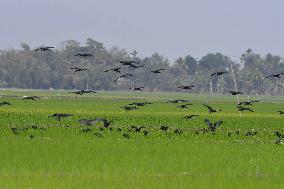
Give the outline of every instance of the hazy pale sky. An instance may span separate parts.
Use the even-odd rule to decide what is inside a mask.
[[[25,42],[34,47],[42,44],[59,46],[60,42],[71,39],[83,42],[88,36],[104,43],[106,47],[117,46],[131,51],[135,48],[143,56],[148,56],[156,51],[173,60],[180,56],[190,54],[195,57],[200,57],[210,52],[220,52],[233,56],[238,56],[248,48],[252,48],[256,52],[263,54],[270,52],[284,56],[284,0],[278,0],[16,0],[15,0],[0,0],[0,48],[18,48],[21,42]]]

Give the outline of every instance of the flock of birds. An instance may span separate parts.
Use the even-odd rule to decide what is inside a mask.
[[[130,77],[135,77],[135,75],[131,73],[123,73],[123,70],[125,70],[125,66],[135,69],[143,68],[144,66],[137,61],[133,60],[119,61],[122,67],[113,67],[104,71],[107,72],[112,72],[120,74],[115,78],[114,82],[118,82],[122,78],[126,79]],[[96,124],[100,122],[104,125],[98,129],[102,131],[106,129],[113,130],[110,126],[112,122],[104,118],[92,118],[90,119],[81,119],[77,121],[82,125],[91,126]],[[243,101],[238,103],[236,107],[239,112],[249,111],[250,112],[255,112],[249,106],[260,101],[248,100],[250,101]],[[211,122],[207,117],[204,121],[207,126],[208,127],[202,131],[205,132],[210,132],[215,133],[216,129],[222,125],[223,121]],[[119,107],[127,111],[131,111],[139,109],[141,107],[151,104],[153,104],[149,102],[135,102],[125,106]],[[190,108],[193,104],[186,100],[169,100],[168,103],[180,104],[175,107],[182,109],[186,109]],[[130,126],[129,131],[138,132],[142,132],[143,129],[143,135],[147,136],[150,132],[144,127]],[[48,116],[55,118],[58,122],[65,118],[72,116],[72,114],[58,113]],[[77,91],[69,92],[75,94],[77,99],[77,95],[96,93],[96,91],[92,90],[86,90],[82,89]],[[211,106],[207,104],[203,104],[210,114],[223,110],[220,109],[216,109]],[[93,54],[85,53],[78,53],[73,56],[84,58],[92,58],[95,56]],[[191,91],[197,86],[193,85],[182,85],[177,88],[187,91]],[[70,70],[74,70],[74,74],[78,72],[91,71],[87,68],[79,67],[71,67]],[[211,74],[211,77],[219,77],[225,74],[230,74],[226,71],[219,71]],[[275,134],[278,138],[276,142],[277,144],[281,143],[284,139],[284,134],[278,133],[280,132],[275,132]],[[266,78],[275,78],[280,79],[284,72],[278,73],[266,76]],[[54,48],[50,46],[44,47],[43,46],[34,50],[37,51],[49,51]],[[22,100],[38,100],[41,98],[37,96],[25,96]],[[195,114],[183,116],[182,120],[183,119],[189,120],[200,115]],[[151,73],[156,74],[160,74],[167,69],[161,68],[151,71]],[[20,131],[26,130],[29,128],[23,129],[13,127],[12,132],[17,135]],[[229,95],[234,95],[232,96],[243,94],[242,92],[238,91],[229,90]],[[132,88],[128,88],[134,91],[143,91],[145,87],[134,87]],[[161,126],[160,130],[164,131],[168,134],[169,126]],[[82,128],[82,132],[88,132],[93,130],[89,127]],[[177,134],[181,134],[184,132],[178,128],[173,131]],[[0,102],[0,106],[11,105],[9,102]],[[249,132],[244,135],[248,136],[257,134],[258,133]],[[124,133],[122,136],[129,139],[131,135]],[[278,112],[282,117],[284,115],[284,111],[280,110]],[[122,128],[117,128],[117,131],[122,131]],[[97,133],[98,137],[102,134]],[[135,50],[134,52],[134,58],[135,56]],[[196,130],[196,134],[198,133]]]

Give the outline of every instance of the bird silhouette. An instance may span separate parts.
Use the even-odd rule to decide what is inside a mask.
[[[186,103],[188,104],[183,104],[176,107],[182,109],[191,108],[189,106],[194,104]]]
[[[96,91],[92,90],[85,90],[81,89],[83,90],[69,92],[67,93],[73,93],[77,95],[81,95],[86,94],[95,93],[93,94],[98,93]]]
[[[94,57],[94,55],[89,53],[79,53],[75,54],[75,56],[81,57],[85,57],[83,58],[88,57]]]
[[[251,100],[253,101],[243,101],[238,103],[238,105],[248,105],[246,106],[250,105],[253,105],[253,103],[259,102],[261,101],[257,101]]]
[[[160,71],[165,71],[165,69],[155,69],[157,70],[153,70],[150,72],[157,74],[162,72]]]
[[[229,90],[228,93],[229,91],[230,95],[234,95],[232,96],[236,95],[243,94],[242,92]]]
[[[219,76],[229,73],[225,71],[221,71],[219,72],[215,72],[211,74],[211,77],[215,76]]]
[[[276,111],[281,115],[284,115],[284,111],[278,110],[280,111]]]
[[[38,100],[41,98],[37,96],[26,96],[21,100],[34,100],[32,101]]]
[[[198,117],[200,115],[196,115],[192,114],[194,115],[188,115],[183,117],[182,119],[186,119],[187,120],[191,119],[195,117]]]
[[[123,74],[119,76],[113,81],[116,82],[118,81],[118,79],[123,78],[128,78],[129,76],[136,77],[132,74]]]
[[[136,126],[130,126],[129,132],[130,131],[139,132],[144,128],[146,127],[142,126],[138,127]]]
[[[160,129],[164,131],[167,131],[169,127],[167,126],[161,126]]]
[[[223,111],[220,109],[214,109],[210,106],[205,104],[203,104],[203,106],[207,107],[209,113],[214,113],[218,111]]]
[[[6,105],[10,106],[11,104],[11,103],[4,101],[5,102],[0,102],[0,106],[5,106]]]
[[[190,101],[186,100],[179,99],[177,100],[170,100],[166,102],[168,103],[177,103],[188,102]]]
[[[190,86],[179,86],[178,88],[186,90],[191,90],[196,86],[192,85],[188,85]]]
[[[75,74],[77,72],[86,71],[90,71],[90,70],[86,68],[72,67],[70,69],[74,70]]]
[[[109,72],[110,71],[120,73],[122,72],[119,70],[123,69],[119,67],[117,68],[112,68],[105,70],[105,72]]]
[[[51,51],[49,50],[55,47],[46,46],[48,47],[39,47],[34,50],[36,51]]]
[[[125,110],[131,111],[129,110],[135,110],[140,109],[135,106],[122,106],[124,107],[119,107],[121,108]]]
[[[53,117],[58,121],[62,120],[61,119],[69,117],[73,115],[74,114],[68,114],[60,113],[56,113],[48,117]]]
[[[139,64],[139,62],[133,61],[129,60],[131,61],[120,61],[120,62],[122,65],[131,66],[135,64]]]
[[[204,121],[208,127],[209,131],[215,132],[217,128],[221,126],[223,123],[223,121],[221,120],[214,123],[213,124],[210,120],[206,119]]]
[[[280,76],[284,74],[284,72],[282,72],[280,73],[274,74],[266,76],[265,78],[279,78],[279,79],[282,77]]]
[[[284,134],[280,134],[282,133],[275,131],[277,132],[274,132],[277,137],[278,137],[276,141],[275,142],[276,144],[280,144],[283,140],[284,138]]]
[[[134,88],[129,88],[130,90],[137,91],[143,91],[144,89],[144,87],[132,87]]]
[[[247,111],[254,112],[254,111],[247,107],[243,107],[239,105],[237,107],[240,112]]]
[[[142,65],[136,65],[132,64],[128,66],[131,68],[135,68],[134,69],[145,67]]]

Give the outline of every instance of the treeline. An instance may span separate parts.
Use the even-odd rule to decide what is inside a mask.
[[[27,44],[23,43],[20,50],[10,49],[0,51],[0,88],[50,89],[81,89],[104,90],[108,91],[117,90],[126,90],[134,86],[139,87],[144,86],[146,91],[180,91],[177,87],[181,85],[195,85],[194,93],[202,93],[225,94],[229,90],[235,90],[235,85],[233,75],[234,74],[238,90],[250,95],[284,95],[284,79],[268,79],[264,76],[280,72],[284,72],[284,63],[282,58],[277,55],[267,54],[265,58],[249,49],[241,55],[241,59],[236,62],[229,57],[220,53],[211,53],[204,56],[198,60],[189,55],[178,59],[171,64],[168,59],[156,53],[149,57],[139,57],[136,52],[130,54],[125,50],[114,47],[110,49],[106,49],[102,43],[88,37],[84,46],[77,41],[71,40],[64,42],[62,49],[55,49],[50,51],[36,52]],[[106,69],[114,67],[121,67],[120,60],[135,60],[145,67],[136,69],[124,66],[123,73],[132,73],[137,77],[130,77],[128,82],[121,81],[116,83],[113,81],[119,74],[110,72],[104,72]],[[74,66],[87,68],[91,70],[87,72],[73,73],[75,72],[69,68]],[[221,77],[210,77],[210,74],[217,71],[226,71],[229,73]],[[94,57],[83,58],[74,56],[77,53],[92,53]],[[154,74],[150,71],[164,67],[166,71],[160,74]]]

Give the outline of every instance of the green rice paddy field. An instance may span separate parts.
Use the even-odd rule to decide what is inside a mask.
[[[148,188],[152,189],[163,188],[254,188],[284,188],[284,146],[281,142],[276,144],[277,137],[274,132],[277,131],[284,134],[284,116],[280,116],[277,110],[284,110],[284,97],[274,97],[254,96],[250,99],[262,101],[249,107],[256,112],[245,112],[240,115],[236,108],[236,97],[228,96],[218,96],[165,93],[126,93],[122,92],[112,93],[107,92],[81,96],[77,98],[65,91],[6,91],[2,90],[0,102],[6,101],[11,103],[11,106],[0,106],[0,189],[39,188],[64,188],[68,189],[89,188]],[[93,126],[83,126],[77,120],[84,118],[98,118],[106,118],[111,121],[110,129],[102,129],[102,124],[98,123]],[[204,121],[205,117],[213,122],[223,119],[224,123],[214,133],[206,131],[207,126]],[[182,109],[175,107],[180,104],[165,103],[174,99],[185,99],[194,104],[190,109]],[[145,101],[153,103],[132,111],[126,111],[120,108],[133,102],[143,102]],[[50,116],[55,113],[66,113],[74,115],[58,121]],[[213,114],[209,114],[203,104],[204,103],[223,110]],[[26,95],[38,95],[42,99],[35,101],[24,101],[20,99]],[[141,132],[134,132],[130,130],[130,126],[144,126]],[[181,119],[188,114],[199,114],[190,120]],[[161,126],[168,126],[168,131],[160,130]],[[248,96],[241,96],[241,100],[246,100]],[[148,130],[148,136],[142,132]],[[13,132],[13,128],[17,128],[17,132]]]

